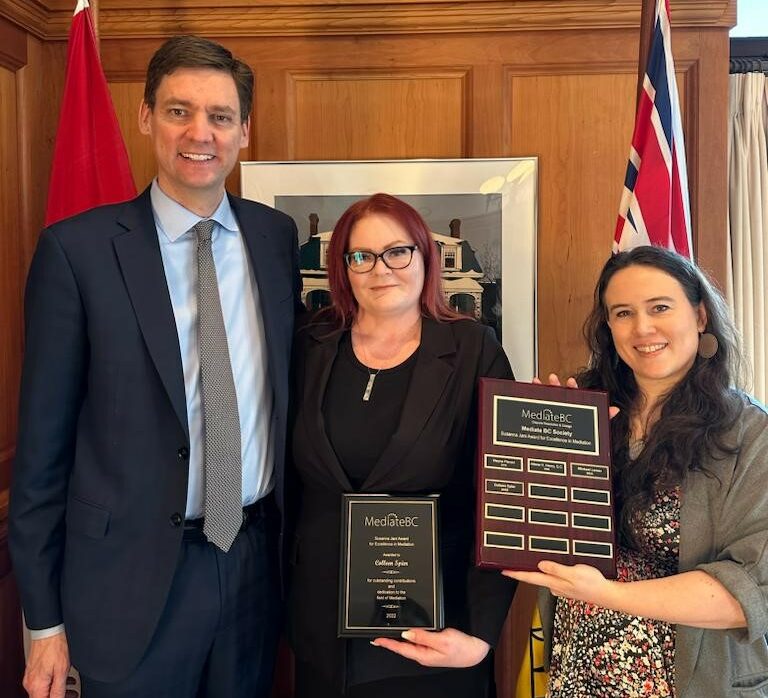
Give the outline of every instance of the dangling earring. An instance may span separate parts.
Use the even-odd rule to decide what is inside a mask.
[[[716,336],[708,332],[700,333],[698,347],[697,351],[698,355],[704,359],[710,359],[715,356],[718,350],[719,346],[718,340]]]

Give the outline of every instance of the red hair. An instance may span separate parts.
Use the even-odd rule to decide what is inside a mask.
[[[422,315],[440,321],[453,321],[466,318],[451,310],[444,297],[440,275],[441,267],[437,246],[424,219],[413,207],[400,199],[385,193],[378,193],[353,204],[342,214],[335,226],[328,248],[327,260],[329,284],[332,302],[330,309],[340,327],[350,327],[357,311],[357,305],[350,284],[346,265],[343,256],[348,250],[350,236],[356,223],[368,215],[376,214],[389,217],[403,227],[413,240],[422,256],[424,265],[424,282],[420,299]]]

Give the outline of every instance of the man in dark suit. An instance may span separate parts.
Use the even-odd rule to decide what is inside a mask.
[[[26,295],[26,348],[21,391],[19,435],[11,498],[10,544],[27,622],[33,637],[24,684],[32,697],[62,696],[70,659],[80,672],[84,698],[123,696],[264,696],[270,688],[280,610],[278,555],[290,346],[295,312],[301,307],[294,221],[273,209],[225,194],[225,180],[248,141],[253,88],[253,72],[219,44],[195,37],[175,37],[164,44],[151,59],[138,125],[152,141],[158,165],[158,176],[144,193],[128,203],[97,208],[44,230],[30,269]]]

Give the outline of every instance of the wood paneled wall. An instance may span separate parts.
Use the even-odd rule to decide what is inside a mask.
[[[17,395],[19,373],[19,361],[21,354],[20,311],[21,265],[20,187],[16,174],[19,166],[19,146],[17,138],[17,119],[18,91],[16,81],[16,72],[26,61],[26,40],[23,32],[8,24],[0,24],[0,29],[4,34],[9,46],[14,46],[13,52],[7,52],[0,64],[0,183],[0,229],[4,234],[0,254],[0,327],[13,330],[0,332],[0,356],[8,357],[0,366],[0,388],[4,395]],[[0,491],[8,487],[9,464],[13,455],[16,424],[16,415],[14,409],[3,409],[0,415]]]
[[[63,45],[59,42],[44,42],[29,29],[7,19],[0,10],[0,658],[0,695],[14,698],[26,695],[20,684],[23,668],[23,651],[21,633],[21,615],[17,590],[11,571],[7,542],[8,489],[16,439],[18,387],[23,346],[22,313],[23,282],[38,232],[42,226],[47,192],[47,181],[63,77]]]
[[[247,0],[99,0],[99,23],[103,61],[139,188],[147,184],[155,172],[152,156],[135,123],[146,62],[164,38],[175,33],[198,33],[221,41],[253,66],[257,77],[251,144],[241,157],[255,160],[497,157],[537,155],[539,159],[538,242],[537,246],[539,373],[572,371],[586,359],[579,334],[598,270],[609,253],[633,125],[641,0],[467,0],[460,2],[397,0],[386,5],[373,0],[266,2]],[[22,342],[20,304],[22,279],[42,220],[49,164],[64,65],[65,38],[75,0],[0,0],[0,235],[0,395],[0,491],[6,487],[15,431],[15,396]],[[728,29],[735,21],[735,0],[673,0],[673,45],[684,116],[697,257],[719,280],[725,280],[726,172]],[[525,637],[508,633],[502,653],[504,694],[511,695],[512,664]],[[512,611],[519,619],[527,616],[531,596],[523,594]],[[228,183],[235,192],[239,183],[235,172]]]
[[[0,236],[0,384],[0,492],[8,488],[10,476],[10,465],[15,449],[18,386],[23,339],[22,332],[22,302],[24,278],[44,216],[48,177],[63,79],[64,47],[60,42],[45,42],[0,15]]]
[[[255,68],[257,85],[251,144],[245,157],[258,160],[496,157],[534,155],[539,156],[538,299],[540,372],[570,372],[586,359],[579,332],[598,270],[609,254],[634,120],[638,41],[636,29],[594,29],[395,36],[217,37]],[[676,27],[673,39],[685,122],[697,252],[701,263],[724,280],[726,202],[727,30]],[[151,179],[155,167],[135,124],[145,65],[160,39],[103,39],[104,61],[139,187]]]
[[[50,108],[58,98],[56,83],[62,79],[55,73],[45,80],[43,75],[53,66],[51,49],[28,31],[0,15],[0,237],[0,385],[0,658],[0,695],[14,698],[26,695],[20,683],[23,672],[23,653],[19,599],[11,568],[7,544],[8,489],[17,428],[17,400],[23,342],[22,331],[22,288],[34,238],[32,231],[40,228],[43,218],[47,174],[55,115],[51,119]]]

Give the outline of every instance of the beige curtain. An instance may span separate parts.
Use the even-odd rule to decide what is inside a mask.
[[[737,326],[743,337],[745,354],[751,369],[751,380],[747,386],[754,395],[763,402],[768,402],[768,303],[765,298],[768,287],[768,82],[762,72],[730,75],[729,170],[729,236],[732,274],[728,282],[727,294]]]

